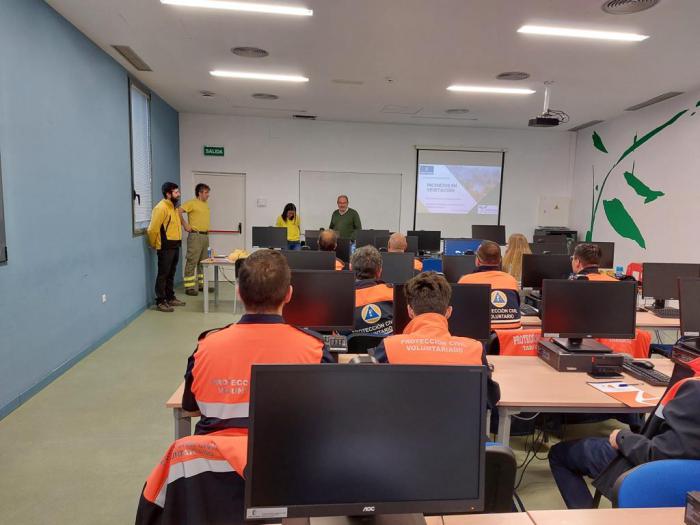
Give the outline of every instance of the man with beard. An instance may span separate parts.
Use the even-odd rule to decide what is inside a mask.
[[[184,302],[177,299],[174,293],[174,280],[181,242],[181,223],[177,208],[180,195],[179,185],[171,182],[167,182],[162,185],[162,193],[164,197],[153,209],[150,223],[147,232],[150,245],[157,251],[158,271],[155,287],[156,301],[156,309],[163,312],[174,312],[174,306],[184,306]]]

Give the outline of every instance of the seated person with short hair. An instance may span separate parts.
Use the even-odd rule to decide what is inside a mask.
[[[591,438],[561,442],[553,446],[549,453],[549,461],[551,470],[560,492],[568,508],[573,509],[593,508],[594,502],[583,476],[594,478],[593,485],[609,498],[616,480],[620,475],[636,466],[653,461],[665,459],[700,459],[700,370],[700,359],[696,359],[688,364],[696,375],[680,381],[667,390],[660,403],[640,434],[627,430],[614,430],[608,438]]]
[[[459,280],[458,284],[491,284],[491,329],[521,329],[520,299],[518,283],[513,276],[501,270],[501,252],[500,247],[497,243],[490,241],[483,241],[476,252],[476,269],[474,273],[462,276]]]
[[[387,247],[387,251],[391,253],[393,252],[398,253],[405,253],[408,247],[408,244],[406,238],[402,233],[396,232],[391,235],[389,239]],[[417,258],[414,258],[414,270],[420,273],[423,269],[423,264],[421,260]]]
[[[238,278],[238,293],[245,307],[245,313],[238,323],[205,332],[199,336],[198,346],[188,360],[182,406],[186,411],[201,411],[201,418],[196,427],[196,434],[205,434],[231,428],[247,428],[251,365],[256,364],[311,364],[334,361],[320,335],[285,323],[282,314],[283,308],[292,298],[291,272],[284,256],[278,251],[263,249],[253,253],[242,263]]]
[[[335,231],[331,230],[323,230],[319,235],[318,241],[319,251],[328,251],[335,252],[337,248],[337,235]],[[335,270],[339,271],[345,269],[345,263],[336,257],[335,264]]]
[[[613,277],[599,272],[599,266],[602,255],[602,251],[598,245],[590,243],[583,243],[576,246],[572,258],[572,267],[574,274],[573,279],[578,279],[600,281],[618,281]]]
[[[355,274],[355,320],[352,335],[390,335],[393,330],[393,287],[380,280],[382,269],[382,260],[379,252],[374,246],[368,245],[357,249],[351,257],[350,268]]]

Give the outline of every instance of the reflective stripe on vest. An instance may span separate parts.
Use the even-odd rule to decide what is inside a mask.
[[[499,355],[516,356],[537,356],[538,350],[538,343],[542,338],[540,329],[514,330],[499,330],[495,330],[499,344]]]
[[[249,416],[249,403],[210,403],[197,400],[197,403],[203,416],[221,419],[244,418]]]

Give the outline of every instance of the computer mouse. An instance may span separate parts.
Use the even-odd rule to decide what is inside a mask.
[[[649,370],[654,369],[655,365],[652,363],[653,362],[640,360],[641,361],[636,361],[634,362],[635,366],[637,366],[641,368],[644,368]]]

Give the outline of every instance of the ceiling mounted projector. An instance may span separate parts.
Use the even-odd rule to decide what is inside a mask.
[[[562,123],[565,123],[569,121],[569,115],[562,111],[549,108],[550,86],[554,82],[550,81],[545,81],[545,92],[544,97],[543,112],[539,115],[529,120],[527,125],[530,127],[537,127],[544,128],[555,127]]]

